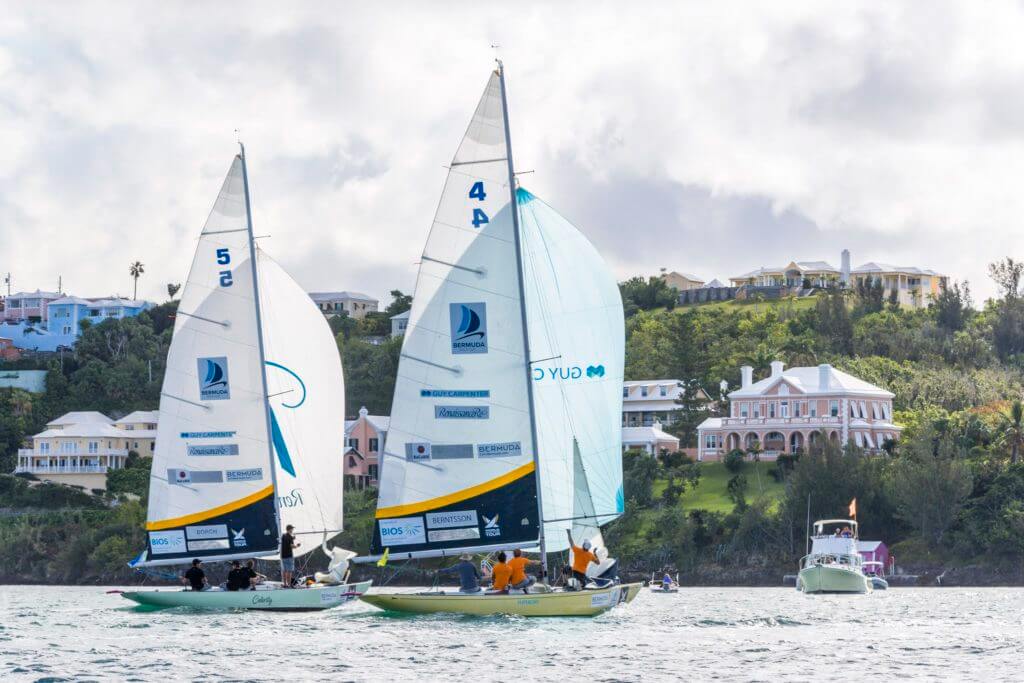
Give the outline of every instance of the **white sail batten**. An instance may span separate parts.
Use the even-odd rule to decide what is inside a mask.
[[[621,418],[624,371],[624,316],[618,285],[601,256],[581,232],[540,199],[523,189],[517,191],[523,252],[525,290],[531,357],[540,467],[539,476],[545,521],[545,532],[549,553],[567,548],[566,531],[580,514],[574,508],[579,488],[587,489],[597,526],[611,521],[624,511],[621,453]],[[576,486],[581,471],[587,480]],[[573,454],[578,448],[579,464]]]
[[[195,557],[229,559],[277,550],[278,532],[274,503],[266,413],[258,345],[258,326],[242,159],[236,156],[198,241],[194,259],[182,292],[162,389],[147,519],[148,547],[145,559],[137,564],[167,564]]]
[[[324,316],[303,289],[266,253],[257,249],[257,259],[264,345],[280,525],[293,524],[303,543],[294,552],[298,556],[319,548],[321,541],[334,536],[342,529],[343,477],[341,454],[344,437],[344,382],[341,363],[336,343]]]
[[[423,254],[401,356],[381,473],[378,507],[371,552],[408,553],[537,540],[538,518],[523,332],[502,104],[499,76],[493,73],[453,160]]]

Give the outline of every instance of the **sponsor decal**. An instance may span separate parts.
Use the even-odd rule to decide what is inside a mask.
[[[538,605],[540,601],[536,598],[522,598],[517,600],[517,604],[521,606],[531,606]]]
[[[227,482],[238,481],[248,481],[263,480],[263,468],[252,468],[248,469],[225,470],[225,478]]]
[[[188,526],[185,528],[187,540],[199,540],[206,539],[227,538],[227,526],[223,524],[216,524],[214,525],[208,525]]]
[[[323,589],[320,593],[320,603],[329,603],[341,599],[342,594],[340,589]]]
[[[226,357],[197,358],[200,400],[225,400],[230,399],[230,392],[228,370],[228,362]]]
[[[234,431],[213,431],[209,432],[184,432],[180,433],[180,438],[185,439],[218,438],[231,438],[235,436],[236,432]]]
[[[259,595],[257,594],[252,596],[251,604],[255,606],[263,606],[268,607],[272,605],[273,599],[269,596]]]
[[[149,539],[150,551],[152,555],[182,553],[186,552],[186,542],[185,535],[183,530],[179,529],[168,531],[149,532]]]
[[[209,471],[176,469],[167,469],[167,479],[169,483],[176,484],[190,484],[219,483],[223,483],[223,472],[219,470]]]
[[[489,406],[448,406],[438,405],[434,407],[435,419],[471,419],[482,420],[489,419]]]
[[[446,444],[444,445],[434,445],[432,449],[432,457],[434,460],[445,459],[473,459],[473,448],[472,444]]]
[[[472,303],[449,303],[451,347],[453,355],[487,353],[488,347],[487,330],[486,305],[483,301]]]
[[[301,489],[292,489],[290,493],[278,496],[280,507],[285,508],[303,507],[304,503]]]
[[[381,542],[384,547],[425,543],[426,541],[424,522],[421,516],[403,518],[379,520],[379,531]]]
[[[247,547],[247,542],[245,536],[245,528],[243,527],[242,529],[238,530],[231,529],[232,537],[231,542],[234,547]]]
[[[475,510],[461,511],[431,512],[426,514],[426,522],[428,529],[449,528],[471,526],[476,527],[478,524],[477,514]]]
[[[430,443],[423,442],[417,443],[405,443],[406,456],[407,460],[412,461],[430,460],[432,448]]]
[[[480,539],[480,530],[476,527],[470,528],[446,529],[429,531],[428,536],[429,542],[448,542],[450,541]]]
[[[517,441],[515,442],[489,443],[485,444],[478,444],[477,449],[478,457],[482,458],[497,457],[516,457],[522,455],[521,443]]]
[[[602,364],[584,366],[579,365],[539,367],[535,367],[533,371],[533,377],[534,381],[561,381],[577,380],[584,377],[589,378],[600,378],[605,376],[605,368]]]
[[[230,548],[228,538],[216,539],[192,541],[188,541],[188,548],[189,552],[208,550],[218,550]]]
[[[237,444],[220,444],[216,445],[189,445],[186,452],[188,456],[237,456],[239,453],[239,448]]]
[[[493,517],[489,518],[485,515],[482,515],[485,524],[484,529],[484,534],[489,537],[496,537],[501,535],[501,530],[499,524],[499,515],[495,514]]]
[[[420,396],[424,398],[490,398],[490,390],[420,390]]]
[[[591,596],[591,607],[600,607],[607,606],[612,604],[612,592],[610,592],[595,594]]]

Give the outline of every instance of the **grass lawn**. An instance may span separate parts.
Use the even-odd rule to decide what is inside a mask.
[[[685,509],[701,509],[729,513],[735,506],[728,496],[727,483],[732,476],[721,462],[700,463],[701,476],[697,487],[686,491],[679,501]],[[775,481],[768,472],[775,467],[773,462],[746,462],[741,473],[747,478],[747,499],[752,502],[763,495],[773,500],[780,499],[785,485]],[[665,482],[660,481],[655,484],[655,495],[659,497],[665,486]]]

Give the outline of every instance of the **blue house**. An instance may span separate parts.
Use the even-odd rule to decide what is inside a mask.
[[[80,334],[80,322],[85,319],[97,324],[109,319],[119,319],[134,316],[153,307],[152,302],[113,297],[109,298],[86,299],[68,296],[49,303],[47,307],[47,328],[50,333],[61,336],[70,335],[76,337]]]

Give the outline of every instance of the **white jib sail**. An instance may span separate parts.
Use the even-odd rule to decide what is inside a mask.
[[[549,206],[522,188],[517,192],[520,215],[528,325],[532,364],[542,499],[546,521],[545,532],[549,553],[567,548],[566,530],[574,526],[574,438],[577,444],[588,483],[597,524],[613,520],[624,511],[621,453],[622,390],[624,375],[624,314],[616,280],[593,245],[572,225]]]
[[[499,78],[493,73],[455,157],[423,253],[397,377],[390,424],[381,465],[381,481],[372,552],[408,553],[537,541],[538,521],[522,327],[503,114]]]
[[[340,355],[326,319],[305,291],[269,256],[257,249],[257,256],[264,346],[275,462],[277,491],[281,527],[293,524],[301,545],[294,550],[298,556],[312,551],[341,530],[343,501],[344,383]]]
[[[174,564],[194,557],[219,558],[256,556],[275,551],[278,545],[265,405],[257,340],[257,327],[242,160],[236,156],[200,237],[179,305],[163,383],[147,518],[148,543],[145,564]]]

